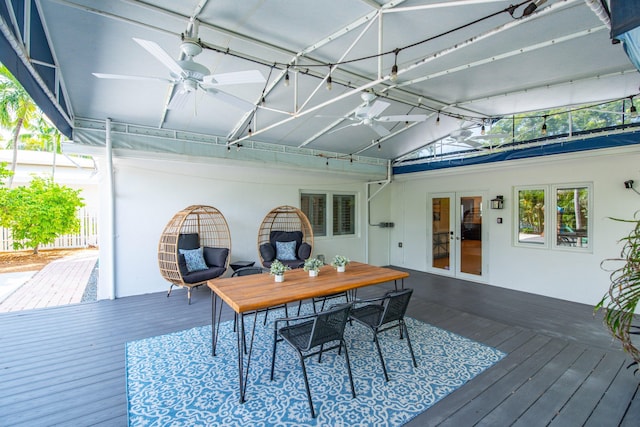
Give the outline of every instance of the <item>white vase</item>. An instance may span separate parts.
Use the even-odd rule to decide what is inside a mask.
[[[309,270],[308,273],[309,271],[309,276],[312,277],[317,277],[318,275],[318,271],[316,270]]]
[[[284,275],[282,274],[280,275],[274,275],[275,281],[276,282],[284,282]]]
[[[337,272],[345,272],[346,266],[337,266],[336,268]]]

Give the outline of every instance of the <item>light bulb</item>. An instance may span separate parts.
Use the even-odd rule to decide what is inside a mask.
[[[397,64],[394,64],[391,71],[390,79],[392,82],[396,82],[398,78],[397,72],[398,74],[398,68]]]
[[[481,128],[481,135],[485,135],[485,125],[483,124]]]
[[[546,135],[547,133],[547,128],[546,121],[542,126],[542,127],[541,131],[542,135]]]
[[[331,75],[329,75],[326,81],[326,86],[327,90],[331,90],[332,88],[332,80]]]
[[[635,105],[632,104],[630,108],[630,114],[632,118],[638,117],[637,116],[637,110],[635,106]]]
[[[284,83],[285,87],[288,87],[290,83],[290,79],[288,71],[285,76]]]
[[[440,114],[439,111],[437,117],[436,122],[436,126],[439,126],[440,124]]]

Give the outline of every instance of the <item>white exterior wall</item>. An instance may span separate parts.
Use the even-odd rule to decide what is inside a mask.
[[[356,193],[357,201],[358,230],[355,237],[316,237],[312,254],[324,254],[327,262],[338,252],[354,260],[366,262],[366,187],[361,178],[319,172],[279,169],[273,164],[262,167],[250,167],[236,163],[204,163],[200,160],[191,158],[180,161],[119,158],[114,160],[115,192],[115,296],[120,297],[168,290],[169,285],[160,274],[157,262],[157,246],[164,227],[174,214],[189,205],[200,204],[213,206],[222,212],[229,225],[232,241],[231,260],[253,260],[258,264],[257,236],[259,227],[265,215],[272,209],[281,205],[300,206],[300,191],[330,191]],[[110,236],[101,235],[100,244],[101,267],[98,298],[109,298],[110,275],[109,270]],[[108,206],[109,194],[102,193],[103,206]],[[109,216],[109,211],[102,211],[101,225]],[[99,163],[104,171],[105,160],[98,158]],[[107,177],[101,174],[103,181]]]
[[[600,268],[601,260],[618,256],[621,248],[617,241],[629,231],[629,227],[606,217],[631,218],[640,207],[640,195],[624,188],[623,181],[633,178],[640,188],[640,149],[632,147],[603,150],[492,164],[394,176],[391,185],[367,184],[362,177],[280,168],[272,164],[262,167],[247,163],[222,161],[207,163],[195,158],[185,158],[181,161],[159,159],[155,160],[116,157],[114,161],[116,208],[115,269],[116,297],[164,291],[170,286],[160,275],[157,264],[157,244],[164,226],[176,212],[191,204],[209,204],[219,209],[228,221],[232,237],[232,260],[258,260],[256,243],[258,227],[267,212],[276,206],[288,204],[298,207],[300,191],[356,192],[358,204],[358,229],[355,237],[315,237],[314,255],[323,254],[328,261],[336,253],[345,254],[352,259],[378,265],[393,265],[421,271],[429,271],[430,239],[427,216],[427,200],[430,193],[478,191],[485,194],[487,200],[500,194],[505,196],[505,209],[487,210],[483,223],[485,230],[484,244],[488,246],[484,282],[493,285],[592,305],[598,302],[608,287],[608,273]],[[513,243],[514,206],[513,186],[579,183],[593,183],[591,251],[582,253],[558,250],[516,247]],[[110,236],[101,235],[101,261],[99,298],[109,298],[109,264]],[[382,222],[394,222],[394,227],[385,229],[376,225]],[[102,192],[101,206],[108,206],[109,195]],[[101,225],[109,216],[102,211]],[[495,223],[498,216],[503,218],[503,224]],[[97,157],[103,171],[105,162]]]
[[[504,210],[488,210],[482,224],[487,229],[483,236],[483,244],[488,246],[486,282],[492,285],[593,305],[597,303],[608,288],[610,275],[599,267],[602,259],[619,257],[621,246],[617,241],[631,230],[630,225],[612,221],[608,217],[631,219],[636,211],[640,210],[640,195],[624,188],[623,181],[632,178],[640,189],[640,151],[637,147],[603,150],[514,161],[497,164],[465,167],[395,176],[391,192],[391,216],[396,225],[392,233],[390,251],[390,264],[427,272],[431,239],[428,231],[427,206],[429,193],[483,191],[489,200],[499,194],[505,197]],[[593,202],[589,213],[593,219],[591,244],[592,251],[585,253],[546,249],[518,247],[513,244],[514,222],[514,186],[578,183],[593,182]],[[503,217],[503,224],[497,224],[497,217]],[[396,242],[404,242],[400,249]]]

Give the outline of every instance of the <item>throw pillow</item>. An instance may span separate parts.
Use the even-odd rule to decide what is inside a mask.
[[[295,253],[296,245],[296,241],[284,242],[276,241],[276,258],[283,261],[287,261],[296,260],[296,251]]]
[[[179,249],[180,254],[184,255],[188,271],[191,272],[204,270],[208,269],[208,268],[203,257],[203,252],[201,247],[197,249],[187,250],[183,249]]]
[[[203,253],[205,261],[208,266],[225,267],[227,258],[229,252],[227,248],[203,247]]]
[[[312,250],[311,246],[307,243],[303,242],[300,246],[298,250],[298,258],[302,260],[305,260],[309,258],[311,254]]]
[[[274,260],[276,255],[275,251],[273,247],[270,243],[265,243],[259,246],[259,248],[261,256],[265,262],[270,262]]]

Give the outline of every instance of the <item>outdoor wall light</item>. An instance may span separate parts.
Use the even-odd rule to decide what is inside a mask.
[[[491,208],[494,209],[503,209],[504,199],[505,198],[501,195],[497,195],[496,198],[492,199],[491,202]]]

